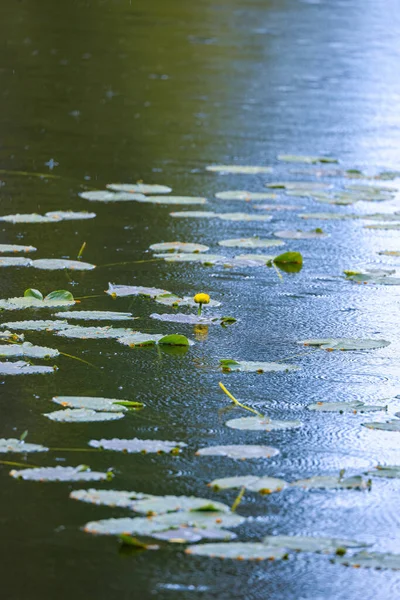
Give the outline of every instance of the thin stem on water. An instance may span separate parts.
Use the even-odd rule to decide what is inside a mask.
[[[65,356],[83,363],[88,365],[94,368],[99,369],[99,367],[91,363],[90,362],[80,358],[73,355],[67,354],[69,353],[60,352],[61,355]]]
[[[84,241],[78,253],[77,258],[79,260],[80,260],[86,247],[86,241]]]
[[[226,388],[220,381],[219,383],[220,388],[224,391],[224,392],[232,401],[235,405],[240,407],[253,413],[262,418],[264,418],[264,415],[253,409],[239,402]]]
[[[279,270],[275,264],[274,261],[271,261],[271,265],[272,265],[281,281],[283,281],[283,277],[281,273],[280,274]]]
[[[123,265],[134,264],[138,264],[161,261],[165,259],[162,258],[155,258],[151,259],[147,259],[135,261],[128,261],[115,263],[111,263],[97,266],[97,269],[106,267],[110,267]]]
[[[0,464],[4,464],[5,465],[21,467],[26,468],[36,468],[37,465],[31,465],[27,463],[23,463],[8,461],[0,460]]]
[[[237,507],[238,507],[244,495],[245,491],[245,486],[242,486],[240,491],[233,504],[232,503],[231,512],[235,512]]]

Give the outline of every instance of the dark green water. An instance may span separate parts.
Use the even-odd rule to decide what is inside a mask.
[[[263,191],[265,181],[297,177],[275,159],[278,153],[327,154],[340,158],[344,168],[398,169],[400,79],[398,75],[400,23],[396,3],[367,1],[318,2],[243,0],[160,1],[94,0],[63,2],[3,1],[1,5],[0,148],[1,214],[58,210],[94,210],[96,219],[38,225],[0,225],[0,243],[26,243],[38,247],[37,258],[75,258],[84,240],[87,244],[83,259],[99,266],[91,273],[68,273],[9,268],[1,270],[0,297],[20,296],[28,286],[47,291],[66,287],[76,296],[101,295],[81,302],[80,309],[133,311],[139,331],[182,332],[197,342],[185,355],[124,347],[111,340],[69,340],[42,333],[27,333],[28,341],[57,348],[96,364],[97,369],[61,356],[54,376],[0,377],[0,437],[17,437],[27,429],[30,441],[53,447],[84,448],[92,438],[137,437],[186,441],[188,447],[179,457],[55,452],[26,458],[30,465],[89,465],[99,471],[113,466],[116,474],[112,487],[158,494],[194,494],[232,503],[237,492],[214,494],[204,485],[213,478],[241,474],[265,474],[290,480],[341,470],[359,474],[378,463],[399,464],[398,434],[362,429],[366,416],[314,415],[304,407],[319,400],[362,400],[369,403],[399,394],[399,293],[396,287],[355,286],[339,278],[344,268],[399,266],[399,259],[378,256],[377,251],[400,249],[398,231],[366,231],[358,221],[325,221],[322,226],[332,236],[325,240],[288,242],[286,248],[303,252],[305,265],[301,273],[279,280],[272,269],[230,269],[158,262],[105,267],[110,263],[150,259],[149,244],[177,239],[204,243],[217,253],[219,239],[256,235],[268,237],[276,230],[320,227],[322,222],[301,222],[296,211],[276,211],[270,223],[245,223],[198,219],[172,219],[169,208],[135,203],[101,204],[80,199],[79,191],[104,188],[107,183],[144,181],[169,185],[176,194],[207,196],[211,210],[250,211],[239,202],[213,201],[214,192],[232,189]],[[114,538],[88,536],[79,529],[88,521],[126,515],[126,511],[70,501],[69,492],[85,485],[20,483],[8,477],[9,466],[0,465],[1,595],[5,600],[66,598],[182,599],[385,600],[400,597],[400,579],[396,572],[346,569],[319,555],[303,554],[284,562],[252,564],[188,557],[179,546],[157,552],[122,554]],[[237,511],[252,519],[236,531],[240,540],[257,541],[267,534],[331,535],[369,540],[378,551],[399,551],[399,483],[395,480],[375,480],[371,492],[293,492],[262,497],[248,492]],[[190,325],[159,324],[148,316],[163,309],[149,300],[133,298],[112,299],[103,293],[108,282],[161,287],[183,296],[205,291],[223,303],[223,312],[241,320],[230,328],[210,327],[207,337],[196,336]],[[302,370],[288,374],[223,374],[217,372],[218,359],[279,360],[298,353],[297,339],[328,336],[386,338],[390,347],[365,353],[320,353],[294,359]],[[55,395],[86,395],[127,398],[147,403],[144,411],[114,423],[56,424],[43,417]],[[305,423],[301,430],[265,434],[230,430],[223,423],[243,411],[219,412],[228,405],[217,384],[221,379],[238,398],[276,418],[298,418]],[[227,443],[266,443],[281,450],[274,459],[242,462],[193,456],[200,446]],[[219,176],[205,172],[204,166],[213,163],[273,164],[272,176]],[[373,213],[397,206],[392,204],[335,208],[339,212]],[[304,197],[291,202],[314,212],[327,207]],[[43,172],[57,177],[50,179],[13,175],[9,171]],[[1,322],[32,317],[23,312],[4,314]],[[25,460],[20,455],[3,456],[7,460]]]

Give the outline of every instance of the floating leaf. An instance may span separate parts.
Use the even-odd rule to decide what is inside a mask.
[[[364,474],[373,477],[388,478],[400,478],[400,466],[393,465],[389,465],[385,466],[377,465],[373,471],[369,471]]]
[[[143,408],[143,403],[139,402],[98,397],[78,396],[57,396],[52,398],[53,402],[69,408],[82,408],[96,411],[117,412],[125,412],[131,409],[136,409]]]
[[[66,409],[43,414],[52,421],[73,423],[78,422],[112,421],[120,419],[124,417],[123,412],[99,412],[85,408],[77,409]]]
[[[17,214],[0,217],[0,221],[10,222],[14,224],[19,223],[52,223],[65,220],[78,220],[95,218],[96,214],[84,211],[80,212],[66,211],[52,211],[47,213],[43,216],[35,213],[31,214]]]
[[[357,489],[361,490],[366,489],[370,486],[369,482],[364,480],[361,476],[355,476],[344,479],[339,476],[316,476],[309,479],[305,479],[296,481],[291,484],[293,486],[308,490],[313,489]]]
[[[303,258],[300,252],[286,252],[279,255],[274,258],[273,261],[277,266],[284,265],[303,265]]]
[[[353,540],[324,537],[293,536],[283,535],[270,535],[263,538],[263,543],[270,547],[278,547],[296,551],[311,552],[333,554],[344,549],[365,547],[369,545],[365,543]]]
[[[213,512],[230,513],[230,507],[222,503],[208,499],[202,498],[183,496],[153,496],[147,499],[140,500],[134,503],[132,509],[136,512],[151,515],[162,514],[179,511],[198,511]]]
[[[203,556],[213,558],[244,560],[251,560],[255,561],[268,560],[273,560],[286,558],[287,552],[285,548],[268,547],[262,543],[250,542],[228,542],[226,543],[215,543],[197,544],[186,549],[184,553],[196,556]]]
[[[6,341],[11,342],[9,341],[16,342],[23,342],[24,340],[24,336],[23,334],[19,335],[15,333],[8,331],[4,331],[6,332],[0,332],[0,341]],[[1,326],[5,326],[5,324],[1,324]]]
[[[45,452],[49,450],[49,448],[36,444],[27,443],[18,439],[11,438],[9,439],[0,439],[0,453],[26,453],[41,452]]]
[[[253,237],[249,238],[242,238],[222,240],[217,243],[221,246],[228,247],[253,248],[260,248],[275,247],[284,245],[284,242],[277,240],[261,239],[258,237]]]
[[[400,432],[400,419],[398,420],[394,420],[388,421],[384,423],[378,422],[373,422],[363,423],[362,425],[367,428],[370,429],[374,429],[395,432]]]
[[[227,372],[233,371],[262,373],[267,372],[285,372],[297,370],[300,368],[293,365],[283,364],[275,362],[265,362],[243,361],[234,361],[230,359],[220,359],[220,367],[222,371]]]
[[[96,505],[123,508],[130,508],[131,510],[135,501],[150,498],[153,496],[137,492],[121,491],[111,490],[82,489],[78,490],[71,491],[69,498],[77,500]]]
[[[81,211],[77,212],[73,211],[50,211],[52,212],[47,212],[45,216],[57,220],[82,220],[91,219],[96,217],[96,213],[85,211]]]
[[[380,255],[392,256],[399,257],[400,255],[400,251],[381,251],[377,253]]]
[[[109,283],[109,287],[106,293],[112,296],[118,297],[135,296],[143,296],[147,297],[154,298],[159,295],[168,294],[170,293],[166,290],[157,288],[153,288],[140,286],[134,286],[116,285]]]
[[[25,342],[21,344],[12,344],[0,345],[0,357],[4,358],[19,357],[39,358],[44,359],[52,358],[57,356],[61,353],[56,349],[39,346],[36,346],[28,342]]]
[[[230,458],[244,460],[254,458],[270,458],[279,454],[279,450],[268,446],[254,445],[247,445],[243,444],[241,445],[213,446],[199,449],[195,454],[199,456],[225,456]]]
[[[158,295],[155,297],[155,301],[160,304],[168,306],[176,307],[180,306],[195,307],[199,307],[194,301],[192,296],[186,296],[182,298],[173,294],[168,293]],[[214,300],[210,300],[206,307],[217,307],[222,306],[220,302]]]
[[[196,262],[201,263],[205,265],[212,265],[218,263],[222,263],[227,259],[223,256],[219,255],[208,254],[190,253],[162,253],[155,256],[162,258],[167,262]],[[0,261],[1,264],[1,258]]]
[[[305,207],[303,207],[298,205],[278,204],[264,204],[260,205],[257,205],[253,207],[257,210],[274,211],[278,211],[299,210]]]
[[[363,184],[356,183],[352,184],[347,184],[345,188],[347,190],[351,190],[357,192],[371,194],[375,194],[385,192],[393,193],[397,191],[397,189],[386,186],[372,186],[368,184]]]
[[[109,472],[105,473],[93,471],[85,465],[80,465],[77,467],[64,467],[60,466],[52,467],[41,467],[10,471],[10,475],[16,479],[21,479],[29,481],[49,482],[70,481],[108,481],[113,475]]]
[[[142,440],[137,438],[129,439],[123,439],[116,438],[112,439],[108,439],[92,440],[88,443],[91,447],[128,453],[141,453],[145,454],[150,453],[164,453],[179,454],[180,449],[187,446],[185,443],[172,441],[148,440]]]
[[[218,214],[211,211],[178,211],[180,212],[175,212],[169,213],[171,217],[188,218],[215,218],[219,215],[216,215]]]
[[[79,193],[79,196],[84,199],[91,201],[109,202],[130,201],[143,201],[145,198],[144,194],[138,193],[121,192],[117,193],[108,191],[96,190],[94,191],[87,191]]]
[[[137,332],[118,338],[117,342],[132,347],[152,346],[159,342],[163,338],[163,334],[145,334]]]
[[[55,368],[53,367],[37,365],[33,365],[29,363],[24,361],[10,362],[6,362],[0,361],[0,375],[19,375],[40,374],[55,373]]]
[[[274,189],[300,190],[312,193],[320,190],[330,188],[330,184],[325,183],[321,182],[312,182],[286,181],[281,182],[270,182],[266,184],[265,183],[266,187]]]
[[[24,293],[24,297],[32,297],[40,300],[44,300],[43,295],[39,290],[31,288],[27,288]]]
[[[379,411],[385,410],[388,408],[385,406],[371,405],[367,405],[362,402],[358,401],[352,402],[318,402],[307,406],[308,410],[314,411],[327,412],[352,413],[359,413]]]
[[[400,228],[400,223],[393,223],[395,224],[389,223],[384,223],[382,224],[378,224],[366,225],[363,227],[369,229],[386,230],[399,230]]]
[[[297,343],[307,346],[318,346],[322,349],[327,350],[341,350],[345,351],[360,350],[366,350],[382,348],[390,345],[390,342],[380,339],[366,339],[344,338],[326,338],[322,339],[311,339],[298,341]]]
[[[40,259],[31,261],[31,267],[44,270],[58,270],[62,269],[77,270],[91,270],[95,268],[95,265],[88,263],[80,261],[75,260],[53,259]]]
[[[22,257],[3,257],[1,258],[0,259],[0,267],[31,267],[33,262],[31,259]]]
[[[211,165],[206,167],[206,171],[216,172],[224,174],[260,174],[269,173],[273,170],[271,167],[262,166],[224,165]]]
[[[358,215],[353,214],[335,213],[316,212],[314,213],[304,213],[299,215],[300,218],[308,220],[310,219],[323,220],[340,220],[357,219]]]
[[[202,244],[192,243],[188,243],[176,241],[177,242],[169,242],[152,244],[150,247],[151,250],[158,252],[171,252],[188,253],[190,254],[200,252],[205,252],[209,250],[208,246]]]
[[[112,326],[96,327],[74,325],[70,325],[67,327],[56,330],[56,335],[69,338],[78,339],[117,339],[136,333],[132,329],[118,328],[113,328]]]
[[[213,317],[213,318],[201,316],[194,314],[185,314],[181,313],[171,314],[168,313],[162,314],[153,313],[149,316],[154,319],[165,322],[171,322],[189,324],[195,325],[198,324],[202,324],[206,325],[213,324],[221,324],[222,320],[218,317]]]
[[[240,190],[233,190],[229,191],[219,192],[215,194],[215,197],[222,200],[233,200],[256,201],[260,201],[270,199],[274,199],[277,197],[275,193],[256,192],[252,192]]]
[[[253,476],[235,476],[233,477],[227,477],[214,480],[208,484],[211,487],[216,490],[231,489],[235,489],[244,487],[246,490],[258,492],[262,494],[268,494],[281,491],[290,485],[285,481],[281,479],[265,476],[261,477]]]
[[[306,231],[308,232],[298,230],[294,231],[295,230],[283,230],[275,232],[274,235],[281,238],[288,239],[322,239],[327,237],[329,235],[318,229],[313,231]]]
[[[126,312],[100,311],[92,311],[77,310],[73,311],[65,311],[59,312],[54,314],[55,317],[63,318],[71,320],[99,320],[116,321],[133,320],[137,318],[132,316],[132,313]]]
[[[195,527],[188,527],[187,526],[180,528],[176,528],[165,531],[155,533],[151,533],[153,538],[173,543],[193,543],[201,540],[202,539],[208,539],[228,541],[237,538],[235,534],[227,530],[221,528],[211,529],[203,529]]]
[[[55,308],[67,306],[71,306],[76,303],[74,299],[70,300],[55,297],[51,298],[49,294],[43,301],[39,299],[31,296],[25,297],[17,297],[6,299],[0,299],[0,309],[9,310],[20,310],[28,308]]]
[[[224,424],[233,429],[257,431],[268,431],[292,429],[301,427],[302,423],[298,420],[288,421],[272,420],[267,417],[243,417],[229,420]]]
[[[381,569],[400,570],[400,554],[396,554],[372,552],[363,551],[350,557],[335,557],[334,562],[347,566],[350,566],[356,568],[368,568]]]
[[[195,205],[199,204],[202,205],[207,203],[207,199],[203,197],[177,196],[147,196],[140,202],[147,203],[155,204],[172,205]]]
[[[274,256],[269,255],[247,254],[238,255],[226,262],[224,266],[242,267],[253,267],[266,266],[268,262],[274,259]]]
[[[0,244],[0,254],[3,253],[14,253],[21,252],[28,253],[37,251],[37,248],[36,248],[32,246],[26,246],[14,244]]]
[[[176,334],[171,334],[173,335],[168,335],[161,338],[158,342],[159,345],[176,346],[189,346],[189,340],[185,337],[187,336]]]
[[[19,321],[4,323],[0,325],[0,326],[5,327],[3,326],[10,327],[17,330],[28,331],[30,330],[35,331],[56,331],[70,326],[67,321],[55,320],[27,320],[25,321]]]
[[[230,221],[241,221],[245,222],[252,221],[259,221],[264,222],[272,220],[272,216],[268,215],[262,215],[243,213],[238,212],[236,213],[223,213],[215,215],[220,219]]]
[[[322,156],[298,155],[281,154],[277,156],[278,160],[284,162],[305,163],[309,164],[328,163],[336,163],[340,162],[335,158],[333,158]]]
[[[347,280],[353,281],[357,283],[364,283],[378,285],[400,285],[400,277],[393,277],[387,276],[396,271],[394,270],[380,270],[366,269],[364,273],[360,272],[352,271],[344,271]]]
[[[105,187],[112,190],[124,192],[146,194],[163,194],[170,193],[173,189],[165,185],[151,184],[138,183],[136,184],[109,184]]]
[[[74,299],[72,293],[66,290],[56,290],[51,292],[43,299],[46,301],[66,301],[70,302],[74,301]]]

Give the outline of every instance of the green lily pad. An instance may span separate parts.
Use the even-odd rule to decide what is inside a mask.
[[[169,252],[188,253],[190,254],[200,252],[207,252],[210,248],[207,246],[202,244],[192,243],[188,243],[176,241],[177,242],[169,242],[152,244],[150,247],[151,250],[158,252]]]
[[[55,357],[60,355],[59,350],[40,346],[36,346],[28,342],[24,342],[21,344],[10,344],[0,345],[0,357],[4,358],[19,357],[37,358],[46,359]]]
[[[133,348],[134,347],[152,346],[156,344],[164,337],[163,334],[145,334],[137,332],[118,338],[117,341],[122,344]]]
[[[23,297],[17,297],[5,299],[0,299],[0,310],[20,310],[28,308],[55,308],[75,305],[75,300],[73,299],[50,298],[50,295],[42,300],[31,296]]]
[[[375,477],[395,479],[400,479],[400,466],[396,465],[386,466],[377,465],[374,470],[366,472],[365,475]]]
[[[10,471],[10,475],[16,479],[21,479],[27,481],[49,482],[96,481],[108,481],[113,475],[109,472],[105,473],[101,472],[91,471],[90,468],[85,465],[80,465],[77,467],[64,467],[60,466],[52,467],[44,467],[30,468],[19,470],[14,470]]]
[[[100,311],[92,311],[76,310],[74,311],[65,311],[59,312],[54,314],[55,317],[67,319],[72,320],[97,320],[118,321],[133,320],[139,317],[133,317],[132,313],[126,312]]]
[[[211,165],[206,167],[207,171],[215,172],[225,174],[263,174],[272,172],[272,168],[264,166],[234,165]]]
[[[242,238],[222,240],[217,243],[221,246],[228,247],[251,248],[260,248],[275,247],[284,245],[284,242],[279,240],[261,239],[258,237],[253,237],[249,238]]]
[[[269,431],[293,429],[301,427],[302,423],[297,420],[290,421],[272,420],[266,417],[243,417],[229,420],[224,424],[233,429],[256,431]]]
[[[279,255],[274,258],[273,261],[277,266],[284,265],[303,265],[303,258],[300,252],[290,252],[290,251]]]
[[[281,491],[290,485],[285,481],[281,479],[265,476],[261,477],[253,476],[235,476],[233,477],[227,477],[214,480],[208,484],[211,487],[215,490],[231,489],[235,489],[244,487],[247,490],[261,493],[262,494],[268,494]]]
[[[305,163],[309,164],[328,163],[333,163],[337,164],[339,159],[322,156],[298,155],[294,155],[282,154],[277,156],[279,161],[295,163]]]
[[[187,337],[186,339],[186,336],[178,334],[173,334],[162,337],[158,342],[159,345],[176,346],[189,346],[189,341]]]
[[[50,449],[41,445],[28,443],[19,439],[9,438],[11,439],[0,439],[0,453],[26,453],[41,452],[45,452]]]
[[[236,361],[229,359],[220,359],[220,367],[223,372],[255,372],[259,373],[272,372],[285,372],[297,370],[300,368],[298,366],[273,362],[238,361]]]
[[[314,411],[327,412],[350,413],[359,413],[379,411],[385,410],[388,408],[385,406],[371,405],[367,405],[362,402],[358,401],[352,402],[318,402],[307,406],[308,410]]]
[[[328,490],[335,489],[352,489],[363,490],[369,488],[370,486],[369,482],[364,480],[361,476],[355,476],[344,479],[339,476],[316,476],[309,479],[305,479],[296,481],[291,484],[294,487],[299,487],[306,490],[317,489],[324,489]]]
[[[320,230],[309,231],[291,230],[282,230],[274,233],[275,236],[286,239],[322,239],[330,236]]]
[[[171,192],[173,188],[167,187],[169,186],[154,184],[137,183],[135,184],[108,184],[106,187],[111,190],[124,192],[145,194],[166,194]]]
[[[52,398],[53,402],[67,408],[82,408],[96,411],[117,412],[125,412],[131,409],[139,409],[144,407],[143,403],[139,402],[98,397],[80,396],[57,396]]]
[[[151,534],[153,538],[173,543],[193,543],[205,539],[228,541],[236,538],[235,534],[227,530],[221,528],[209,529],[203,529],[195,527],[188,527],[187,526],[180,528],[176,528]]]
[[[368,350],[386,347],[391,344],[388,341],[380,339],[366,339],[344,338],[325,338],[323,339],[310,339],[298,341],[297,343],[307,346],[318,346],[322,349],[327,350],[340,350],[347,351]]]
[[[137,501],[134,503],[132,509],[136,512],[149,515],[162,514],[179,511],[200,511],[213,512],[230,513],[230,507],[225,504],[208,499],[202,498],[183,496],[154,496],[150,498]]]
[[[279,454],[279,450],[268,446],[254,445],[247,445],[244,444],[240,445],[214,446],[199,449],[195,454],[199,456],[223,456],[235,459],[246,460],[244,459],[261,458],[270,458]]]
[[[366,568],[381,569],[400,570],[400,554],[396,554],[372,552],[366,552],[361,552],[350,557],[336,557],[333,562],[356,568]]]
[[[375,422],[363,423],[362,425],[367,428],[369,429],[373,429],[387,431],[396,432],[400,432],[400,419],[396,420],[392,420],[387,422],[382,423],[380,422]]]
[[[74,339],[117,339],[136,333],[132,330],[123,328],[113,328],[112,326],[96,327],[74,325],[70,325],[67,327],[55,330],[56,335]]]
[[[141,453],[145,454],[150,453],[155,453],[160,454],[164,453],[179,454],[182,448],[188,446],[185,443],[172,441],[148,440],[142,440],[137,438],[129,439],[123,439],[116,438],[112,439],[108,439],[92,440],[88,443],[91,447],[127,453]]]
[[[58,270],[62,269],[77,270],[91,270],[95,268],[95,265],[88,263],[76,260],[52,259],[40,259],[31,261],[31,267],[44,270]]]
[[[93,489],[85,490],[87,489],[73,490],[69,496],[72,499],[77,500],[96,505],[101,506],[124,508],[132,509],[135,501],[147,499],[153,496],[132,491],[100,490]]]
[[[31,267],[33,262],[32,259],[27,258],[23,257],[4,257],[0,258],[0,267]]]
[[[230,200],[253,201],[260,201],[270,199],[274,199],[278,196],[274,193],[256,192],[252,192],[240,190],[233,190],[231,191],[225,191],[216,193],[215,197],[222,200]]]
[[[119,192],[114,192],[98,190],[93,191],[87,191],[79,193],[79,196],[84,199],[91,201],[109,202],[132,201],[143,201],[145,198],[144,194],[139,193]]]
[[[56,331],[65,328],[69,327],[68,321],[54,320],[25,320],[23,321],[19,321],[4,323],[0,325],[0,326],[4,327],[10,327],[17,330],[24,331]]]
[[[170,293],[166,290],[158,288],[145,287],[141,286],[137,286],[115,285],[109,282],[109,289],[105,292],[111,296],[119,297],[134,296],[143,296],[147,297],[154,298],[159,295],[168,294]]]
[[[38,251],[36,250],[38,249],[32,246],[28,246],[13,244],[0,244],[0,254],[5,253],[16,253],[20,252],[27,253]]]
[[[154,298],[157,303],[162,304],[168,306],[177,307],[181,306],[190,307],[198,307],[198,303],[195,303],[192,296],[185,296],[182,298],[173,294],[167,293],[162,294],[158,295]],[[221,303],[217,301],[211,299],[209,303],[207,304],[207,308],[216,307],[221,306]]]
[[[86,408],[76,409],[68,409],[66,409],[50,412],[43,415],[53,421],[60,422],[74,423],[83,422],[112,421],[120,419],[124,417],[123,412],[97,412],[97,410],[91,410]]]
[[[262,543],[250,542],[228,542],[224,543],[215,543],[197,544],[186,549],[185,553],[190,555],[225,559],[261,561],[262,560],[273,560],[286,558],[287,552],[285,548],[269,547]]]
[[[278,547],[296,551],[311,552],[331,554],[336,554],[337,551],[345,550],[354,548],[367,547],[369,544],[353,540],[324,537],[292,536],[286,535],[270,535],[263,538],[263,543],[270,547]]]
[[[40,374],[55,373],[55,368],[53,367],[38,365],[33,365],[27,362],[23,361],[12,362],[0,361],[0,375],[21,375]]]
[[[155,204],[172,205],[203,205],[208,203],[206,198],[202,197],[178,196],[147,196],[140,202],[147,203]]]

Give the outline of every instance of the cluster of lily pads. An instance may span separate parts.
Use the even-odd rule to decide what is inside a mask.
[[[294,552],[318,552],[331,555],[333,560],[344,565],[400,569],[400,556],[366,550],[369,545],[361,541],[307,536],[268,536],[257,542],[232,541],[237,535],[230,530],[245,523],[246,519],[235,511],[246,491],[268,494],[292,490],[368,490],[374,477],[400,478],[400,465],[380,466],[363,474],[326,474],[290,482],[267,475],[259,476],[248,475],[217,478],[207,484],[212,491],[239,489],[239,494],[232,506],[213,500],[188,496],[154,496],[142,492],[101,489],[84,489],[71,491],[70,498],[101,506],[125,508],[136,516],[92,521],[83,526],[84,531],[91,534],[116,536],[121,543],[149,550],[156,549],[167,543],[191,545],[185,550],[187,555],[254,560],[286,559]],[[126,327],[75,325],[68,321],[131,321],[137,318],[130,313],[111,311],[71,310],[77,302],[69,291],[59,290],[44,296],[38,291],[30,288],[20,297],[0,300],[1,311],[56,309],[52,319],[7,321],[0,325],[7,330],[0,332],[0,357],[50,360],[62,354],[57,349],[34,345],[25,340],[21,331],[44,331],[64,338],[85,339],[113,339],[126,346],[190,346],[193,342],[185,336],[144,333]],[[347,184],[341,187],[322,182],[266,182],[268,191],[227,190],[215,193],[216,200],[246,202],[257,210],[287,209],[286,196],[306,197],[329,204],[347,205],[357,202],[383,202],[394,198],[395,188],[364,184]],[[246,267],[268,266],[296,273],[304,266],[301,252],[288,251],[277,255],[239,254],[231,258],[216,254],[208,254],[209,246],[190,242],[156,242],[149,247],[156,257],[168,263],[188,262],[229,267]],[[149,316],[157,321],[196,325],[228,325],[237,321],[235,316],[212,316],[201,313],[203,304],[209,309],[219,308],[222,304],[203,293],[181,297],[165,289],[110,283],[106,293],[112,298],[143,296],[170,309],[198,309],[196,313],[153,313]],[[51,400],[62,409],[44,413],[45,417],[58,423],[120,420],[145,407],[142,403],[130,400],[82,396],[56,396]],[[172,189],[165,185],[136,184],[108,184],[106,190],[89,190],[79,194],[84,200],[102,202],[134,202],[162,205],[203,205],[209,203],[205,197],[169,196]],[[85,465],[13,469],[9,475],[18,480],[45,482],[110,481],[114,476],[113,470],[98,472]],[[114,439],[91,439],[88,446],[100,452],[149,453],[174,455],[188,451],[186,443],[178,440]],[[217,242],[223,248],[265,249],[283,246],[286,240],[322,240],[328,235],[319,227],[312,230],[278,230],[272,239],[255,237],[229,238]],[[225,424],[231,429],[268,432],[302,428],[302,421],[274,420],[240,403],[220,384],[236,406],[252,412],[255,416],[230,419]],[[235,460],[266,459],[279,455],[279,450],[269,446],[241,444],[200,448],[195,455],[199,457],[227,457]],[[365,351],[387,347],[390,342],[379,339],[326,338],[301,340],[298,344],[323,351]],[[300,367],[283,361],[269,362],[224,358],[215,366],[222,374],[244,373],[293,372]],[[369,405],[362,402],[321,402],[308,405],[307,411],[349,414],[388,411],[388,404]],[[245,212],[183,211],[170,213],[175,218],[216,218],[224,221],[269,222],[272,216]],[[12,256],[0,259],[0,266],[28,266],[36,268],[71,268],[92,269],[95,265],[74,261],[21,258]],[[95,217],[95,213],[74,213],[69,210],[41,215],[7,215],[0,220],[13,223],[40,223]],[[334,213],[313,213],[300,215],[304,219],[359,218],[382,222],[368,227],[400,227],[400,214],[353,215]],[[344,273],[348,279],[359,283],[400,284],[393,270],[365,270]],[[0,375],[54,372],[54,366],[32,365],[29,361],[0,361]],[[35,453],[52,452],[51,448],[12,438],[0,440],[0,453]],[[273,170],[266,166],[212,165],[206,171],[223,174],[267,175]],[[322,175],[350,179],[390,180],[399,177],[400,173],[386,172],[370,176],[353,169],[336,170]],[[321,164],[338,163],[336,159],[328,157],[279,155],[277,160],[289,163]],[[366,428],[400,432],[400,412],[391,421],[362,423]],[[0,245],[0,253],[35,252],[32,246]],[[276,200],[278,195],[282,204],[263,205],[258,202]],[[197,544],[210,539],[212,543]]]

